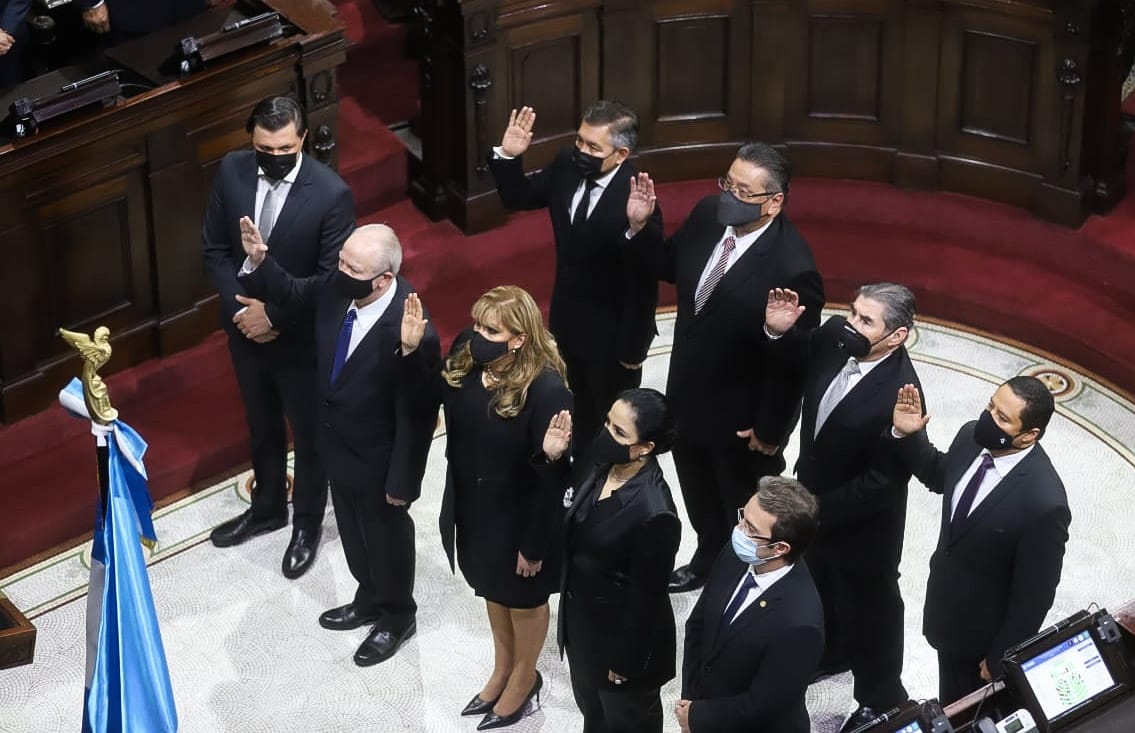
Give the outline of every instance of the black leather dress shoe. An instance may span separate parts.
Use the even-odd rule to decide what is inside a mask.
[[[859,706],[844,723],[840,730],[840,733],[849,733],[875,720],[879,713],[872,708],[864,706]]]
[[[278,518],[266,519],[260,519],[254,518],[250,509],[234,518],[222,523],[212,530],[210,537],[211,542],[217,547],[226,547],[238,545],[255,536],[276,530],[286,526],[288,520],[286,516]]]
[[[392,657],[399,649],[405,643],[416,633],[416,622],[411,622],[409,626],[401,633],[385,630],[373,629],[355,653],[354,662],[359,666],[365,667],[380,663]]]
[[[674,570],[670,578],[668,589],[669,593],[678,593],[696,590],[705,585],[706,577],[692,571],[689,565],[685,565]]]
[[[360,613],[354,602],[329,610],[320,615],[318,622],[321,627],[331,630],[350,630],[379,621],[380,613],[366,614]]]
[[[313,530],[295,528],[290,542],[285,552],[282,564],[282,572],[286,578],[295,579],[304,574],[311,566],[315,559],[321,535],[321,526]]]

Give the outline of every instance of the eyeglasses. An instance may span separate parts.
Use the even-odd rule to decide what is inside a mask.
[[[775,545],[771,536],[764,536],[748,532],[751,526],[745,518],[743,514],[743,507],[737,509],[737,525],[748,538],[755,540],[766,540]]]
[[[764,197],[772,197],[782,192],[775,191],[755,193],[747,190],[742,190],[732,183],[725,177],[720,177],[716,180],[720,190],[730,193],[742,201],[754,202]]]

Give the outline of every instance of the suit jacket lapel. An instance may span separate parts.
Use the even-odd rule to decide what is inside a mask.
[[[241,216],[248,216],[251,220],[256,221],[256,197],[259,179],[258,168],[254,154],[249,157],[249,165],[238,168],[240,198]],[[237,242],[238,250],[240,247],[240,240],[238,236]]]
[[[980,524],[987,516],[993,512],[997,505],[1009,495],[1014,492],[1017,486],[1027,480],[1029,472],[1029,464],[1034,455],[1030,454],[1012,469],[982,501],[971,511],[968,517],[963,520],[958,529],[952,536],[951,544],[958,541],[974,527]]]
[[[333,390],[346,383],[359,368],[358,364],[367,362],[365,353],[378,348],[383,344],[391,344],[393,339],[400,340],[400,333],[402,310],[401,304],[404,299],[407,288],[401,280],[396,280],[397,286],[393,299],[377,322],[372,326],[345,363],[337,381],[331,386]]]
[[[781,233],[779,216],[749,247],[726,272],[715,288],[699,315],[705,315],[712,311],[721,300],[720,294],[727,289],[744,289],[746,282],[760,271],[760,264],[764,257],[770,252]],[[714,255],[713,248],[724,233],[724,227],[711,248],[706,260],[708,265],[708,257]]]
[[[310,187],[312,183],[310,172],[310,156],[304,155],[295,181],[291,186],[283,207],[280,211],[274,223],[267,244],[279,241],[280,232],[288,232],[290,223],[306,204],[310,196]]]
[[[766,589],[748,606],[738,614],[731,624],[722,626],[721,618],[741,578],[741,574],[737,575],[718,611],[717,624],[720,634],[714,639],[710,656],[711,659],[725,647],[732,638],[748,629],[770,613],[775,612],[786,593],[796,581],[796,576],[800,568],[794,567],[770,588]]]
[[[861,378],[846,394],[842,400],[835,407],[824,426],[825,429],[831,424],[839,425],[842,416],[856,412],[863,401],[870,401],[881,384],[890,379],[900,362],[900,354],[896,351],[885,358],[884,362],[877,365],[866,375]],[[835,370],[824,385],[824,390],[846,362],[846,358],[834,366]],[[820,436],[824,435],[825,430],[821,429]],[[817,399],[822,399],[822,392]]]

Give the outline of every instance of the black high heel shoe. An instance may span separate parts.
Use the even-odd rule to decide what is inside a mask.
[[[499,696],[491,700],[483,700],[479,694],[474,696],[462,710],[460,715],[464,716],[483,715],[491,711],[493,707],[499,699]]]
[[[534,696],[538,707],[540,703],[540,692],[543,682],[542,675],[537,671],[534,686],[518,709],[509,715],[500,715],[494,712],[491,708],[482,720],[477,726],[477,730],[488,730],[506,727],[514,724],[523,718],[528,712],[529,704]]]

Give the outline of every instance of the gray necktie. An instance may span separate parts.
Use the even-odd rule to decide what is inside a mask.
[[[267,242],[274,226],[277,215],[279,191],[279,182],[274,184],[270,184],[265,195],[258,220],[258,227],[262,241]]]
[[[818,409],[814,436],[818,434],[822,427],[841,400],[847,391],[848,383],[852,375],[861,373],[856,358],[849,358],[845,365],[832,381],[831,385],[824,395]]]

